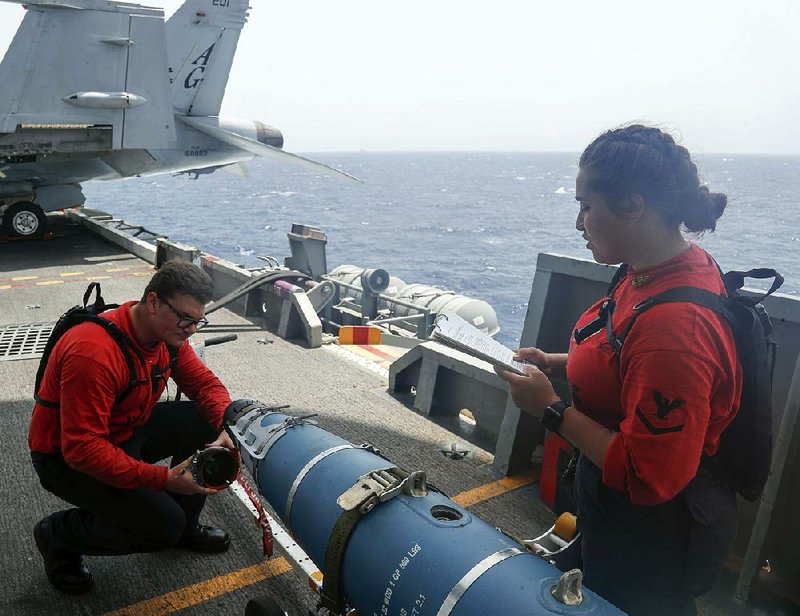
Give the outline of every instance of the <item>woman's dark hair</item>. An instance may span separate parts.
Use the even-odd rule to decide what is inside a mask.
[[[649,205],[658,209],[669,223],[682,224],[691,232],[713,231],[727,204],[727,196],[721,193],[713,193],[705,186],[700,185],[697,169],[687,149],[675,143],[671,135],[657,128],[634,124],[604,132],[581,153],[579,168],[589,173],[589,185],[592,190],[611,198],[611,207],[627,196],[639,193]]]
[[[169,300],[176,294],[185,294],[204,304],[208,303],[213,298],[214,290],[212,281],[208,274],[196,265],[184,261],[172,260],[164,264],[150,280],[142,296],[141,303],[145,302],[149,292],[155,292],[160,298]]]

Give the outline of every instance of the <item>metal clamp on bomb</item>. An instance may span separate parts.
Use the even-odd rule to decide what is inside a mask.
[[[263,459],[275,443],[285,434],[287,430],[293,427],[305,425],[316,425],[317,421],[310,419],[318,414],[314,413],[299,417],[287,417],[283,422],[269,426],[260,436],[260,445],[256,447],[257,443],[254,443],[248,447],[245,443],[248,450],[255,459]],[[249,450],[256,449],[253,451]]]
[[[255,435],[249,431],[252,425],[258,420],[260,420],[269,415],[280,412],[288,408],[291,405],[268,406],[256,400],[242,399],[234,402],[226,409],[225,421],[231,433],[239,440],[243,442],[249,441],[252,442]]]
[[[244,450],[254,459],[259,460],[265,458],[271,447],[286,433],[289,428],[307,424],[315,425],[317,423],[311,419],[316,413],[298,417],[287,416],[283,421],[266,426],[262,425],[264,419],[272,415],[282,414],[290,405],[268,406],[256,400],[242,399],[231,403],[225,411],[225,422],[227,429],[234,440],[239,442]]]
[[[343,510],[350,511],[358,507],[361,514],[365,514],[372,510],[379,502],[384,502],[401,493],[416,497],[422,497],[427,495],[426,475],[424,471],[417,471],[409,473],[397,468],[378,470],[362,476],[352,487],[339,496],[337,503]]]
[[[198,450],[192,458],[190,466],[191,473],[195,481],[201,486],[213,489],[221,489],[227,487],[236,479],[239,469],[239,458],[235,452],[225,447],[219,446],[213,446],[202,450]]]
[[[389,500],[402,493],[414,497],[425,497],[428,492],[425,471],[408,472],[396,467],[386,469],[376,470],[361,476],[354,484],[337,498],[337,503],[343,510],[332,530],[327,545],[323,570],[324,576],[319,606],[327,609],[333,613],[340,614],[344,612],[345,602],[341,588],[341,574],[344,551],[350,536],[363,515],[367,514],[378,504]]]

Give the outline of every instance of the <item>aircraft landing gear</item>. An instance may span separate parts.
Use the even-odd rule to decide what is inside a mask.
[[[46,218],[44,213],[40,207],[36,204],[31,202],[20,201],[8,207],[3,214],[2,220],[5,231],[14,236],[27,237],[33,237],[40,236],[44,231],[46,224]]]

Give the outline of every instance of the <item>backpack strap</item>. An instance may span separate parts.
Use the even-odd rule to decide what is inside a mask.
[[[623,343],[638,316],[643,312],[656,305],[671,302],[688,302],[700,305],[712,310],[730,321],[726,306],[728,301],[741,302],[756,309],[767,334],[771,333],[771,325],[763,307],[757,306],[764,300],[782,286],[784,279],[782,275],[772,268],[756,268],[745,271],[732,270],[726,273],[719,272],[729,297],[727,298],[709,291],[693,287],[677,287],[642,301],[633,308],[633,315],[621,336],[616,336],[613,331],[611,316],[615,305],[611,301],[603,324],[606,329],[608,341],[615,353],[619,354]],[[772,285],[762,296],[754,298],[741,296],[738,292],[743,286],[746,278],[773,279]],[[623,267],[627,267],[623,264],[611,282],[614,289],[619,282],[617,276]],[[773,347],[772,369],[774,369],[774,360],[775,350]],[[589,328],[594,322],[587,325],[584,329]],[[576,330],[576,342],[578,333]]]
[[[133,340],[113,322],[99,315],[107,310],[119,308],[119,304],[107,304],[102,297],[100,283],[92,281],[87,287],[83,297],[83,308],[79,305],[68,311],[59,319],[45,347],[37,372],[34,389],[34,398],[38,404],[50,408],[59,408],[58,402],[46,400],[38,395],[49,357],[58,341],[66,330],[82,322],[91,322],[101,326],[117,344],[121,351],[129,372],[129,380],[127,386],[115,399],[115,404],[119,404],[133,391],[134,387],[148,383],[148,379],[137,379],[134,355],[145,368],[148,363]],[[168,379],[177,361],[178,350],[168,346],[169,362],[165,367],[153,366],[150,378],[154,392],[161,378]],[[94,293],[94,302],[90,303],[90,299]],[[60,330],[56,336],[52,334]]]
[[[95,317],[106,324],[100,323],[119,345],[128,366],[130,376],[128,386],[115,398],[115,404],[122,402],[136,387],[147,383],[149,379],[137,379],[133,359],[128,349],[134,353],[138,360],[143,366],[147,365],[145,359],[131,338],[121,329],[112,322],[100,317]],[[166,345],[169,353],[169,360],[166,366],[162,367],[156,365],[152,366],[150,379],[154,393],[159,381],[162,377],[165,381],[169,378],[174,367],[177,363],[179,349]]]
[[[39,400],[38,395],[49,358],[55,346],[65,331],[80,322],[81,318],[75,314],[82,306],[76,305],[61,316],[51,331],[42,354],[37,370],[34,387],[34,399],[45,406],[57,408],[57,404],[51,402]],[[88,285],[83,297],[83,314],[88,315],[92,314],[97,315],[109,308],[117,308],[117,305],[106,306],[101,294],[99,282],[93,282]],[[95,301],[91,308],[88,303],[93,291],[96,295]]]
[[[611,280],[608,289],[606,298],[599,309],[598,316],[593,320],[581,328],[574,330],[573,335],[575,342],[579,344],[589,337],[602,330],[611,319],[615,304],[612,296],[615,291],[628,273],[628,264],[622,263],[618,268]]]
[[[96,280],[88,285],[83,297],[83,305],[85,309],[88,305],[93,290],[96,294],[94,304],[97,308],[97,314],[103,311],[106,305],[102,297],[100,285]]]
[[[611,280],[609,285],[607,294],[609,297],[612,296],[614,292],[628,273],[629,267],[627,263],[621,263]]]
[[[757,299],[753,300],[754,304],[762,301],[780,288],[784,281],[783,276],[773,269],[769,268],[757,268],[745,271],[741,271],[733,270],[721,275],[728,294],[733,294],[742,288],[746,278],[767,279],[773,278],[773,282],[770,288],[764,295]]]
[[[175,348],[166,344],[168,350],[169,356],[169,362],[167,368],[171,371],[175,366],[177,364],[179,348]]]
[[[119,403],[126,398],[133,391],[134,387],[147,383],[147,379],[136,379],[136,371],[131,351],[143,366],[147,365],[144,357],[129,336],[114,323],[101,317],[97,317],[90,320],[103,326],[119,346],[128,367],[129,373],[129,381],[127,387],[115,398],[115,404]]]
[[[574,330],[573,335],[576,344],[579,344],[591,336],[600,331],[611,321],[611,315],[613,312],[615,304],[611,298],[606,298],[600,307],[597,317],[582,327]]]
[[[78,322],[91,322],[101,326],[109,334],[119,347],[128,368],[129,376],[128,386],[115,398],[115,404],[125,399],[135,387],[147,382],[146,380],[137,380],[136,370],[133,356],[134,354],[142,365],[146,365],[146,361],[130,337],[115,324],[107,319],[96,315],[85,314],[74,317]],[[41,398],[38,393],[40,381],[37,377],[37,385],[34,398],[37,403],[48,408],[59,408],[59,403]],[[84,301],[87,301],[93,285],[97,285],[98,300],[102,301],[99,291],[99,283],[92,283],[84,296]]]
[[[169,360],[166,366],[162,367],[154,365],[152,368],[151,376],[153,392],[155,392],[157,387],[158,381],[163,378],[165,382],[169,379],[176,364],[177,364],[179,348],[175,348],[169,345],[166,345],[169,353]]]
[[[724,318],[726,317],[725,305],[727,298],[709,291],[694,287],[675,287],[650,298],[645,299],[634,306],[632,316],[625,327],[621,335],[617,336],[613,330],[611,314],[607,318],[605,325],[607,338],[610,345],[615,354],[619,355],[623,345],[638,316],[654,306],[665,303],[684,302],[696,304],[712,310]]]

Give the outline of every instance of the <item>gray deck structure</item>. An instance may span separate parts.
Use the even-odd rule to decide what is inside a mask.
[[[292,616],[304,614],[317,603],[304,578],[292,571],[271,575],[263,566],[259,534],[250,513],[231,491],[210,498],[202,521],[225,527],[232,533],[232,547],[226,554],[207,556],[176,549],[158,553],[113,557],[87,557],[97,584],[86,596],[62,596],[48,585],[31,533],[32,527],[43,516],[66,505],[40,487],[29,460],[26,438],[32,403],[32,387],[38,360],[0,361],[0,433],[4,434],[3,462],[0,473],[3,513],[0,517],[0,614],[30,616],[117,614],[151,616],[157,614],[243,614],[247,599],[268,594],[279,600]],[[356,443],[369,441],[407,470],[426,469],[429,480],[451,497],[501,479],[489,450],[472,445],[473,453],[458,462],[445,457],[437,450],[442,443],[462,440],[459,435],[435,423],[387,392],[388,378],[345,360],[325,346],[312,348],[304,341],[287,341],[261,328],[261,321],[223,309],[212,314],[211,325],[197,336],[208,337],[234,332],[239,340],[206,350],[206,360],[236,398],[255,398],[271,404],[289,404],[294,414],[316,413],[321,426]],[[53,323],[65,309],[79,302],[90,279],[100,281],[107,302],[138,298],[153,270],[151,262],[109,243],[63,217],[51,216],[55,236],[50,240],[0,243],[0,332],[5,326]],[[533,537],[550,525],[553,516],[537,499],[535,484],[489,498],[469,507],[478,515],[516,536]],[[757,593],[753,604],[742,607],[729,603],[731,577],[728,573],[720,590],[702,604],[702,614],[789,614],[798,607]],[[279,571],[285,571],[278,552],[274,558]]]

